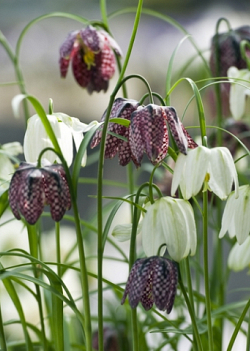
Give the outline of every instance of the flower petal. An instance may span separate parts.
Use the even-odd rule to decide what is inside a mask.
[[[184,154],[186,155],[187,154],[187,150],[188,144],[187,139],[184,133],[183,132],[183,127],[177,115],[176,110],[172,107],[162,107],[162,108],[166,114],[168,124],[171,131],[173,137],[179,150]]]
[[[23,216],[29,224],[35,224],[43,211],[44,206],[45,202],[45,195],[43,187],[43,182],[42,175],[41,171],[37,169],[33,169],[33,170],[22,173],[21,178],[20,185],[20,190],[18,191],[18,195],[17,204],[18,210]]]
[[[210,175],[210,179],[208,183],[209,187],[215,194],[223,200],[225,200],[230,193],[231,193],[232,189],[233,181],[235,184],[235,196],[238,197],[238,179],[237,174],[232,156],[228,149],[224,147],[220,147],[216,148],[212,148],[210,151],[210,155],[208,171]]]
[[[168,315],[171,312],[176,294],[178,278],[178,271],[176,265],[171,261],[165,258],[160,258],[155,259],[156,262],[154,267],[152,283],[152,293],[153,297],[156,307],[160,310],[167,310]]]
[[[174,195],[179,184],[182,194],[183,198],[187,200],[196,195],[200,191],[205,178],[207,172],[210,152],[208,148],[201,146],[194,149],[189,150],[187,156],[179,154],[176,162],[171,189],[171,195]]]
[[[156,255],[160,246],[166,243],[164,235],[164,225],[161,224],[161,219],[159,216],[159,212],[162,204],[161,200],[162,199],[158,200],[152,205],[147,206],[147,210],[142,221],[142,243],[143,249],[147,257]],[[164,211],[166,216],[166,208],[164,205]]]
[[[248,236],[246,240],[241,245],[237,242],[232,248],[229,254],[228,259],[228,267],[232,270],[237,272],[238,271],[242,270],[248,266],[249,266],[250,262],[250,258],[249,254],[250,248],[250,236]]]
[[[235,67],[230,67],[228,70],[228,77],[246,80],[246,82],[242,81],[234,81],[231,83],[230,90],[230,98],[229,96],[230,109],[233,116],[236,120],[238,120],[244,115],[245,109],[246,95],[249,95],[249,90],[245,87],[250,87],[249,81],[250,77],[250,72],[246,69],[239,70]],[[229,79],[231,82],[232,80]]]

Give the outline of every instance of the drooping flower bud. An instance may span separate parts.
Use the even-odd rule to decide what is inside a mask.
[[[62,165],[57,164],[51,165],[47,165],[41,168],[37,168],[34,164],[30,164],[22,162],[12,177],[9,189],[9,203],[12,211],[15,217],[20,220],[22,215],[29,224],[35,224],[42,213],[45,205],[49,205],[52,218],[56,221],[60,221],[65,213],[71,206],[71,201],[70,194],[65,172]]]
[[[178,278],[178,271],[174,262],[163,257],[154,256],[152,257],[139,259],[135,261],[130,273],[121,303],[123,305],[128,294],[130,306],[135,309],[140,302],[146,311],[152,308],[154,303],[159,310],[165,311],[166,310],[168,314],[171,312],[173,306],[177,288]]]

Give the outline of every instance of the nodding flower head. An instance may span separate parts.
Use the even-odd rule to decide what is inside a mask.
[[[108,33],[103,30],[96,30],[93,26],[89,26],[86,28],[70,33],[60,48],[60,60],[59,60],[61,76],[65,78],[67,74],[70,61],[72,61],[72,66],[73,74],[77,82],[81,87],[86,88],[89,93],[95,91],[99,92],[102,90],[106,91],[108,87],[109,81],[113,76],[115,72],[115,55],[113,51],[114,50],[118,56],[121,56],[121,50],[116,42]]]
[[[137,167],[140,167],[144,152],[146,153],[151,163],[155,165],[161,162],[166,156],[168,150],[169,140],[167,125],[168,124],[174,139],[180,151],[185,154],[187,153],[187,148],[195,148],[197,145],[185,129],[180,121],[174,108],[173,107],[159,106],[154,104],[150,104],[146,106],[139,106],[138,101],[119,98],[114,101],[111,111],[110,118],[124,118],[130,120],[130,124],[128,128],[115,123],[109,124],[108,128],[108,132],[106,140],[105,158],[113,158],[118,152],[119,163],[124,166],[132,160]],[[100,143],[102,135],[101,128],[94,136],[91,145],[92,148]],[[106,117],[106,110],[101,120],[104,121]],[[123,138],[116,137],[114,133],[121,137]]]
[[[128,294],[130,304],[132,308],[136,308],[140,301],[145,310],[148,310],[152,308],[154,303],[158,309],[163,311],[167,310],[168,315],[171,311],[173,306],[177,288],[178,278],[178,271],[174,262],[165,258],[156,256],[151,256],[153,257],[138,259],[134,264],[129,275],[129,276],[121,303],[123,304]]]
[[[22,162],[12,177],[9,189],[9,203],[12,211],[15,217],[20,220],[22,215],[29,224],[35,224],[42,213],[45,205],[49,205],[52,218],[56,221],[60,221],[65,213],[71,206],[71,201],[69,189],[65,172],[63,166],[58,164],[48,165],[38,169],[34,164],[32,164]]]
[[[247,66],[246,62],[241,55],[240,44],[244,40],[250,42],[250,26],[243,26],[234,30],[230,30],[227,32],[215,35],[212,39],[211,53],[210,60],[210,66],[213,76],[217,76],[216,67],[216,56],[217,44],[218,46],[218,57],[219,61],[218,74],[222,77],[226,77],[229,67],[234,66],[240,69],[246,68]]]

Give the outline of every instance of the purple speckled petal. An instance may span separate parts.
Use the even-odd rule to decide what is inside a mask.
[[[46,198],[46,202],[50,207],[51,214],[52,218],[56,221],[60,221],[68,208],[70,208],[70,200],[69,191],[67,183],[62,177],[60,173],[62,166],[58,166],[61,168],[54,168],[54,170],[50,167],[45,167],[42,171],[44,183],[44,189]]]
[[[154,300],[156,307],[160,310],[167,310],[167,313],[170,313],[172,309],[176,293],[177,288],[178,276],[178,272],[175,264],[171,261],[167,259],[163,258],[158,258],[155,265],[152,283],[153,288],[152,289]]]
[[[130,132],[129,137],[131,150],[138,164],[140,164],[143,156],[143,152],[145,151],[148,157],[153,164],[156,164],[160,154],[160,159],[163,159],[165,157],[168,145],[167,130],[165,127],[165,123],[162,108],[156,105],[151,104],[144,107],[138,108],[131,116],[131,121]]]
[[[33,170],[26,170],[22,171],[18,194],[18,210],[23,216],[29,224],[35,224],[43,211],[44,206],[45,202],[45,196],[43,187],[42,172],[38,169],[34,168]]]
[[[101,49],[100,44],[100,38],[96,29],[92,26],[88,26],[84,29],[79,31],[84,44],[93,51],[96,52],[97,52]]]

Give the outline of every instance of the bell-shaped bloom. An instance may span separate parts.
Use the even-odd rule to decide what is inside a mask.
[[[0,146],[0,196],[8,189],[11,178],[15,170],[14,166],[11,160],[15,161],[14,157],[23,152],[23,148],[19,142],[10,142],[12,143],[8,143],[1,145]]]
[[[112,133],[107,135],[105,153],[105,157],[112,158],[118,153],[119,159],[119,163],[124,166],[128,164],[131,159],[138,168],[141,164],[141,161],[145,151],[151,163],[155,165],[161,162],[166,156],[168,150],[169,140],[167,125],[168,124],[174,139],[180,151],[186,154],[188,148],[195,148],[197,145],[185,129],[178,117],[173,107],[159,106],[152,104],[145,106],[139,106],[138,101],[119,98],[114,102],[111,112],[110,118],[124,118],[130,120],[131,122],[128,128],[114,123],[109,125],[108,132]],[[94,147],[100,142],[102,134],[101,129],[95,134],[90,147]],[[102,119],[103,121],[106,116],[106,110]],[[117,134],[123,138],[116,137],[113,133]]]
[[[247,67],[246,62],[241,55],[240,45],[241,41],[245,40],[250,43],[250,26],[243,26],[231,31],[226,32],[215,35],[212,39],[211,53],[210,60],[210,65],[213,76],[216,76],[216,47],[218,42],[219,66],[219,77],[226,77],[229,67],[234,66],[238,68],[238,69],[242,69]]]
[[[228,266],[231,270],[235,271],[239,271],[242,270],[250,265],[250,254],[249,256],[250,248],[250,236],[248,236],[246,240],[240,245],[237,241],[235,244],[232,248],[229,254],[228,259]]]
[[[177,159],[174,172],[171,190],[171,195],[174,196],[179,185],[180,187],[183,198],[187,200],[199,193],[205,181],[205,187],[208,188],[217,195],[220,199],[225,200],[230,193],[231,194],[233,183],[236,191],[235,195],[238,196],[238,179],[236,170],[233,159],[228,149],[224,147],[217,147],[210,149],[200,146],[192,150],[189,150],[187,155],[180,154]]]
[[[62,113],[54,113],[51,115],[47,115],[47,117],[55,134],[63,155],[69,167],[71,165],[73,158],[73,139],[77,151],[83,139],[83,132],[87,132],[96,122],[93,122],[88,125],[81,122],[77,118],[71,117]],[[24,139],[24,153],[26,162],[36,163],[42,150],[49,147],[53,148],[53,145],[47,133],[39,116],[35,115],[28,119],[28,124]],[[53,163],[56,161],[61,163],[61,161],[53,151],[47,151],[43,154],[43,158]],[[82,160],[82,166],[86,166],[86,152]]]
[[[154,257],[144,258],[136,260],[132,267],[126,286],[121,303],[123,304],[128,294],[130,306],[135,309],[140,301],[145,310],[148,310],[152,308],[154,303],[159,310],[165,311],[166,310],[168,314],[171,312],[173,306],[177,288],[178,278],[178,271],[174,262],[163,257],[152,256]]]
[[[42,213],[45,205],[49,205],[52,218],[56,221],[60,221],[65,213],[71,206],[71,201],[69,189],[65,172],[62,165],[56,164],[52,165],[48,164],[41,168],[37,168],[34,164],[30,164],[22,162],[12,177],[9,189],[9,203],[12,211],[15,217],[20,220],[22,215],[29,224],[35,224]]]
[[[93,26],[89,26],[86,28],[70,33],[60,48],[60,68],[61,76],[65,79],[70,62],[72,60],[72,68],[73,74],[77,82],[81,87],[86,88],[89,93],[95,91],[99,92],[102,90],[106,91],[108,87],[109,81],[113,76],[115,72],[115,56],[113,50],[115,51],[118,56],[121,56],[121,50],[113,38],[104,30],[96,30]]]
[[[108,133],[106,139],[105,148],[105,158],[113,158],[118,152],[119,161],[120,165],[124,166],[128,164],[131,159],[136,162],[133,157],[128,139],[129,137],[129,129],[122,125],[115,123],[109,123],[108,128]],[[111,111],[110,118],[123,118],[129,120],[133,111],[134,111],[138,108],[139,104],[137,101],[131,99],[117,98],[114,103]],[[95,134],[92,140],[91,144],[91,148],[93,148],[99,144],[101,140],[102,134],[102,126]],[[102,123],[105,120],[107,111],[105,111],[101,119]],[[121,139],[110,133],[114,133],[127,139]]]
[[[236,199],[234,192],[228,197],[225,208],[223,213],[221,231],[220,229],[219,238],[221,238],[228,232],[231,238],[236,236],[237,241],[241,246],[248,237],[250,233],[250,185],[239,186],[239,195]]]
[[[169,254],[174,261],[179,262],[190,254],[190,255],[194,255],[196,251],[197,241],[197,235],[193,211],[192,207],[188,201],[181,199],[176,199],[169,197],[162,197],[153,204],[145,207],[147,211],[142,221],[142,245],[145,253],[148,257],[157,254],[160,247],[165,244]]]
[[[236,120],[238,120],[244,115],[246,102],[246,97],[250,95],[250,72],[248,69],[244,69],[238,70],[236,67],[232,66],[234,67],[230,67],[227,73],[228,76],[230,81],[232,82],[230,87],[229,104],[232,115]]]

